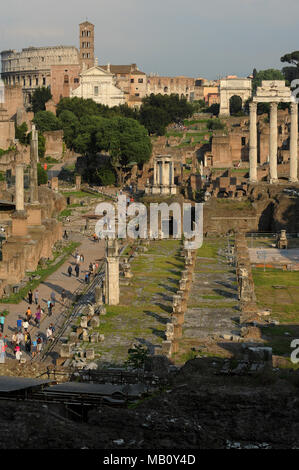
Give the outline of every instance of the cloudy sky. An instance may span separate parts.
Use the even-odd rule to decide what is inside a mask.
[[[299,0],[71,0],[9,0],[1,3],[0,28],[0,50],[15,49],[31,46],[78,45],[78,24],[87,19],[96,25],[96,54],[100,64],[110,63],[115,64],[137,63],[140,69],[147,73],[153,72],[163,75],[184,75],[192,77],[200,76],[212,79],[229,74],[245,76],[252,72],[253,68],[281,68],[280,58],[283,54],[299,49]]]

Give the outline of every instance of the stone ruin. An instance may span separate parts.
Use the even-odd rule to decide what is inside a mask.
[[[281,230],[281,231],[278,237],[276,245],[278,249],[287,249],[288,247],[288,241],[286,233],[286,230]]]

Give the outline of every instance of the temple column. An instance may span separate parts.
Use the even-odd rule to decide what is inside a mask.
[[[157,165],[155,160],[154,163],[154,173],[153,177],[154,175],[153,184],[156,185],[157,183]]]
[[[32,135],[30,153],[31,168],[30,171],[30,200],[31,204],[34,203],[38,203],[38,178],[37,174],[38,152],[38,133],[36,130],[35,125],[32,125]]]
[[[249,179],[251,183],[257,182],[257,103],[253,102],[249,103],[250,113],[250,125],[249,148],[249,158],[250,166]]]
[[[17,165],[16,167],[15,182],[15,187],[16,207],[16,211],[19,212],[23,212],[24,210],[24,170],[23,165]]]
[[[27,216],[25,211],[24,200],[24,169],[23,165],[16,165],[15,176],[15,192],[16,210],[12,217],[12,236],[23,237],[27,235]]]
[[[269,147],[270,161],[270,183],[274,183],[278,182],[277,171],[277,151],[278,145],[277,138],[278,140],[277,118],[277,103],[273,102],[270,105],[270,143]]]
[[[291,118],[290,141],[290,171],[289,182],[298,182],[298,103],[291,103],[291,109],[290,107],[291,114]]]

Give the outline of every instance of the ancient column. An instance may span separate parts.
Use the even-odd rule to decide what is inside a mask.
[[[278,181],[277,172],[277,149],[278,145],[277,138],[278,140],[277,119],[277,103],[272,102],[270,105],[270,143],[269,147],[270,161],[270,183],[274,183]]]
[[[250,125],[249,148],[249,154],[250,168],[249,179],[251,183],[257,182],[257,103],[253,102],[249,103],[250,113]]]
[[[19,212],[24,212],[24,168],[22,164],[18,165],[16,165],[15,186],[16,207],[16,211]]]
[[[12,216],[12,237],[23,237],[27,236],[28,231],[27,222],[27,215],[25,211],[24,200],[24,169],[23,165],[19,164],[20,165],[16,165],[15,188],[15,192],[16,210]]]
[[[106,253],[106,261],[105,284],[105,303],[109,305],[119,305],[119,262],[118,245],[117,240],[107,240]]]
[[[298,181],[298,103],[291,103],[291,118],[290,141],[290,172],[289,181],[293,183]]]
[[[38,133],[36,130],[35,125],[32,125],[32,135],[30,153],[30,161],[31,165],[30,172],[30,200],[31,204],[38,203],[38,177],[37,173],[38,153]]]
[[[153,185],[156,185],[157,183],[157,175],[156,173],[157,169],[157,165],[155,159],[154,162],[154,166],[153,181]]]

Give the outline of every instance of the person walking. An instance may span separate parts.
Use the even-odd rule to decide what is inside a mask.
[[[17,344],[17,337],[16,333],[13,333],[11,340],[11,345],[13,349],[14,350]]]
[[[32,341],[32,358],[34,358],[36,356],[37,352],[37,341],[38,340],[34,339]]]
[[[25,335],[24,339],[25,341],[25,351],[29,354],[31,354],[31,343],[32,345],[31,337],[28,331]]]
[[[25,333],[28,331],[29,325],[29,323],[26,319],[23,323],[23,326]]]
[[[22,343],[24,340],[24,336],[22,332],[18,332],[16,336],[16,345],[21,347]]]
[[[52,291],[51,294],[50,299],[51,297],[51,302],[53,306],[54,307],[55,307],[56,299],[56,295],[54,291]]]
[[[39,329],[40,325],[41,315],[41,311],[42,310],[38,309],[35,314],[35,321],[36,327],[38,327]]]
[[[42,347],[43,341],[40,335],[38,335],[37,340],[37,353],[40,353],[42,351]]]
[[[19,315],[19,318],[17,320],[17,331],[20,332],[22,331],[22,325],[23,321],[21,317]]]
[[[26,318],[30,325],[30,320],[32,316],[32,313],[29,305],[28,308],[26,312]]]
[[[51,316],[52,314],[52,305],[51,300],[48,300],[47,304],[48,308],[48,315]]]
[[[79,269],[79,264],[76,264],[75,269],[77,279],[79,277],[80,267]]]
[[[72,275],[72,267],[71,264],[68,268],[68,273],[70,278]]]
[[[32,304],[33,300],[33,293],[31,289],[30,289],[28,293],[28,301],[30,305]]]
[[[0,316],[0,332],[3,333],[4,331],[4,329],[5,317],[3,313],[1,313]]]
[[[84,260],[84,256],[81,252],[80,258],[80,262],[82,262],[83,264]]]
[[[21,362],[21,358],[22,354],[20,346],[16,346],[15,349],[15,355],[16,359],[19,363]]]
[[[38,305],[39,296],[39,292],[37,288],[34,293],[35,304]]]
[[[46,332],[47,342],[53,340],[52,336],[53,334],[53,332],[49,324],[49,327],[48,327]]]
[[[6,351],[6,347],[7,347],[3,338],[2,339],[2,334],[0,334],[0,362],[1,364],[5,363]]]
[[[66,291],[63,289],[61,293],[61,303],[64,305],[66,297]]]

